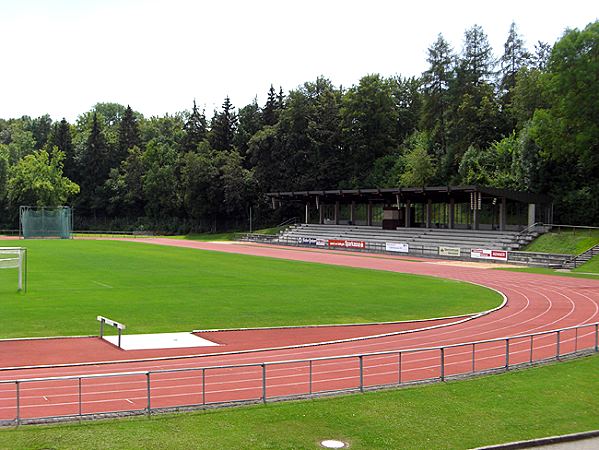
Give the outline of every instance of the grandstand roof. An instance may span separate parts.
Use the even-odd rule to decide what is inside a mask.
[[[446,201],[450,195],[456,198],[462,197],[467,198],[471,192],[479,192],[484,196],[504,198],[524,203],[551,204],[553,200],[549,196],[522,191],[472,185],[462,186],[437,186],[382,188],[352,189],[319,190],[301,191],[275,192],[266,193],[268,197],[279,200],[299,200],[314,197],[320,197],[324,199],[352,201],[353,200],[367,200],[383,201],[387,199],[395,201],[397,195],[406,200],[420,200],[424,198],[442,201]]]

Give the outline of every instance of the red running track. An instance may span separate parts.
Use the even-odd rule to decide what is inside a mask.
[[[365,326],[363,339],[333,343],[252,352],[244,350],[237,353],[122,363],[88,364],[67,367],[39,367],[0,372],[0,382],[72,375],[73,379],[33,381],[0,384],[0,421],[11,421],[17,418],[16,390],[19,390],[18,417],[22,419],[121,411],[142,410],[148,407],[148,385],[150,394],[151,408],[155,408],[261,399],[266,392],[266,397],[290,396],[417,381],[503,367],[506,363],[506,340],[471,345],[466,343],[542,332],[566,327],[583,326],[577,330],[562,331],[558,337],[555,333],[509,340],[509,365],[550,358],[558,353],[563,354],[595,347],[597,327],[593,324],[599,321],[599,281],[448,265],[443,262],[429,260],[414,262],[399,258],[332,251],[238,244],[218,244],[156,239],[134,239],[138,243],[182,246],[200,249],[434,276],[476,283],[502,292],[509,299],[504,307],[485,315],[433,328],[368,338],[370,329]],[[286,340],[282,329],[280,342],[289,345],[295,344],[292,327]],[[310,341],[324,341],[330,336],[318,338],[318,328],[312,328]],[[376,352],[393,352],[360,357],[322,359]],[[445,349],[442,356],[439,349],[415,351],[410,350],[453,345],[458,346]],[[164,370],[176,371],[150,374],[136,372]],[[245,365],[240,367],[201,369],[207,367]],[[85,377],[98,374],[114,374],[110,377]],[[250,332],[243,337],[252,340]],[[347,336],[338,328],[340,336]]]

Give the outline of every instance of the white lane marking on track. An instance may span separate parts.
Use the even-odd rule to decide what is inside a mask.
[[[134,384],[132,383],[143,385],[137,388],[102,390],[93,391],[88,393],[94,395],[107,394],[132,393],[136,391],[145,391],[144,382],[136,381],[121,383],[100,383],[93,386],[97,388],[111,385]],[[213,388],[218,385],[223,386],[234,384],[238,386],[243,383],[255,383],[261,381],[261,377],[254,378],[244,378],[227,381],[211,381],[210,384]],[[319,376],[330,374],[337,374],[341,372],[354,372],[358,369],[355,367],[344,368],[338,367],[333,370],[319,371],[317,372]],[[196,383],[189,384],[178,384],[162,387],[156,386],[155,391],[163,390],[184,389],[189,387],[196,388],[198,387]],[[402,373],[406,373],[425,370],[438,369],[439,365],[435,364],[433,365],[419,366],[407,369],[402,369]],[[271,383],[276,380],[292,378],[306,374],[291,374],[267,377]],[[210,393],[232,392],[237,390],[258,389],[257,385],[249,388],[227,389],[221,389],[206,392]],[[477,356],[476,361],[480,362],[484,360],[497,359],[501,356],[501,352],[487,356]],[[414,359],[409,362],[413,365],[419,363],[427,363],[427,361],[438,361],[438,357]],[[156,380],[155,383],[166,382],[171,382],[187,380],[194,377],[177,377],[160,380]],[[383,364],[368,364],[367,369],[371,370],[377,368],[391,365],[395,366],[396,364],[385,363]],[[477,353],[487,353],[496,349],[502,350],[505,347],[501,344],[496,346],[487,348]],[[333,377],[319,380],[313,380],[314,383],[320,383],[337,381],[341,379]],[[534,350],[538,351],[547,348],[554,348],[554,343],[536,346]],[[449,366],[464,364],[464,360],[455,362],[448,362],[444,365]],[[509,352],[511,356],[520,353],[528,352],[527,348],[522,350]],[[73,394],[54,394],[53,398],[64,397],[68,397]],[[278,387],[298,384],[270,384],[269,382],[270,387]],[[593,331],[579,336],[579,339],[594,335]],[[271,373],[277,370],[282,371],[288,371],[293,368],[281,368],[279,369],[271,369]],[[335,364],[335,362],[323,362],[321,366],[329,366]],[[21,399],[38,398],[35,396],[31,396],[23,395]],[[560,341],[563,344],[575,340],[571,338]],[[26,391],[38,390],[43,388],[32,388],[23,390]],[[153,398],[168,397],[170,396],[153,395]],[[63,389],[69,387],[53,387],[50,389]],[[355,378],[356,374],[352,377],[345,377],[342,379],[348,379]],[[106,401],[114,401],[119,400],[117,397]],[[372,373],[371,376],[382,375],[379,373]],[[0,400],[9,400],[13,397],[7,397]],[[523,345],[526,343],[522,342],[513,345]],[[456,356],[460,353],[453,353],[452,357]],[[126,401],[133,403],[127,397]],[[464,354],[471,354],[467,350]],[[497,368],[503,365],[498,363]],[[0,409],[9,409],[5,408],[0,407]]]
[[[48,401],[48,398],[46,396],[42,396],[45,401]]]
[[[131,404],[133,404],[135,403],[128,398],[124,399]]]

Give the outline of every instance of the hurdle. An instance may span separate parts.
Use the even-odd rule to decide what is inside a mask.
[[[126,327],[125,325],[102,316],[97,316],[97,319],[100,323],[100,338],[104,338],[104,326],[105,324],[109,326],[115,327],[118,331],[118,347],[121,348],[122,332]]]

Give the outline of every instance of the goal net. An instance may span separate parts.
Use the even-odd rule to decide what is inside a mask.
[[[52,207],[42,207],[20,206],[20,236],[25,239],[36,238],[51,238],[70,239],[72,236],[73,220],[72,209],[66,206]]]
[[[27,252],[25,248],[17,247],[0,247],[0,269],[18,269],[18,290],[26,290],[27,284]]]

